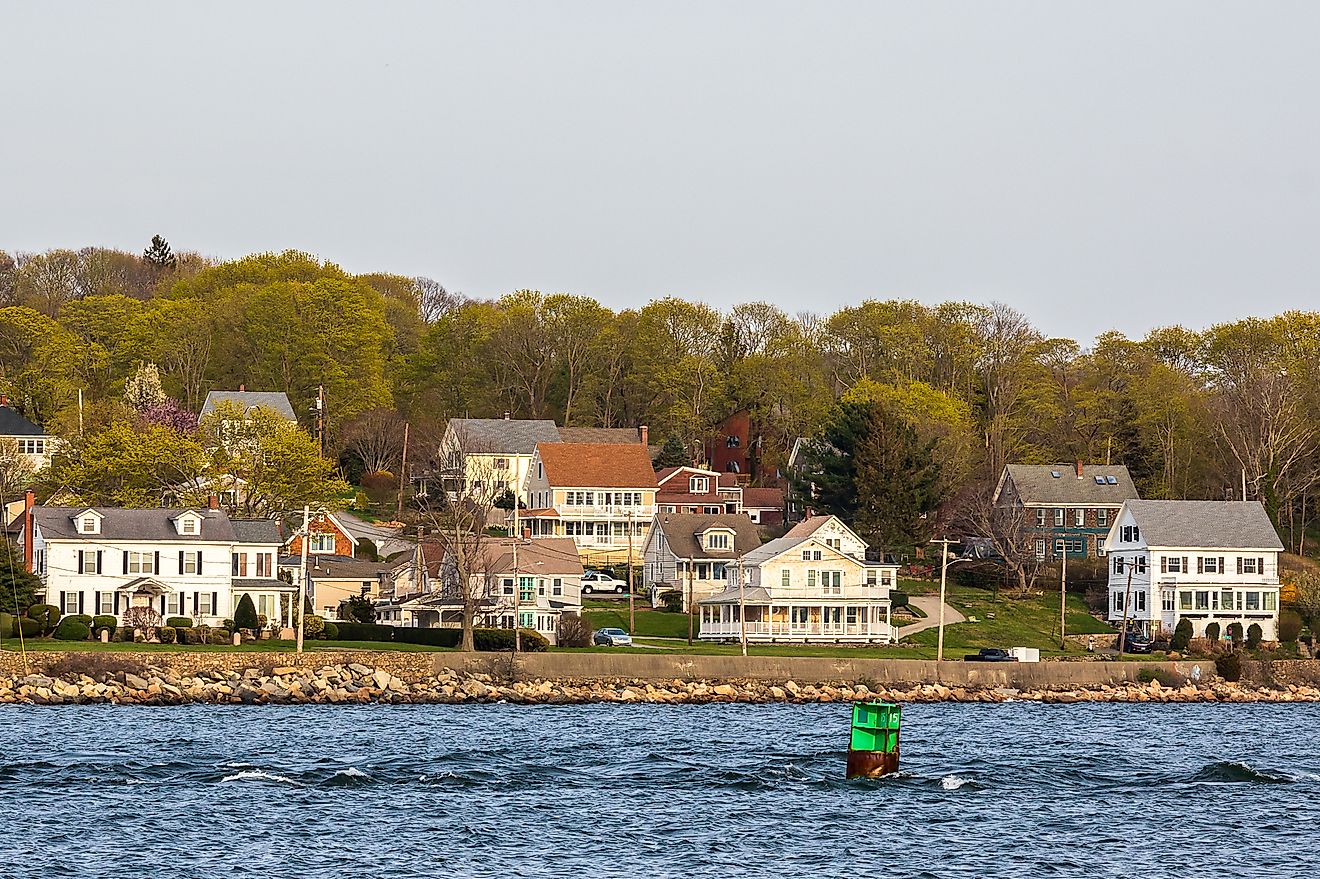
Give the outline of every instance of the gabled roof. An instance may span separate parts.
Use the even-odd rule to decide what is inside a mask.
[[[283,543],[280,525],[275,519],[232,519],[231,524],[237,542],[245,543],[274,544],[278,545]]]
[[[482,556],[486,561],[486,573],[493,574],[514,573],[512,552],[514,544],[518,543],[518,573],[527,576],[579,576],[584,572],[576,544],[571,537],[539,537],[518,541],[514,538],[488,538],[481,545]]]
[[[86,539],[100,542],[125,540],[159,542],[235,542],[237,538],[233,524],[224,511],[205,509],[156,508],[142,509],[35,506],[33,510],[34,521],[45,539]],[[173,519],[185,511],[195,512],[202,519],[199,534],[179,534]],[[77,519],[90,510],[101,516],[100,531],[95,534],[80,534],[77,528]]]
[[[740,590],[736,585],[734,587],[699,601],[698,604],[717,604],[744,601],[762,603],[772,601],[767,589],[763,587],[745,587]]]
[[[1129,500],[1124,505],[1136,523],[1147,546],[1181,548],[1249,549],[1281,552],[1284,548],[1263,506],[1257,501],[1199,501]]]
[[[784,536],[788,538],[803,539],[812,536],[817,530],[835,517],[831,515],[816,515],[807,518],[793,526]]]
[[[745,508],[764,509],[782,509],[785,504],[784,490],[777,488],[744,488],[742,494],[742,503]]]
[[[766,543],[756,550],[744,556],[744,563],[750,565],[758,565],[771,560],[780,555],[807,541],[810,537],[795,537],[785,536]]]
[[[658,485],[663,486],[681,473],[685,473],[689,478],[695,476],[706,477],[715,481],[712,488],[718,485],[721,474],[716,471],[690,466],[665,467],[656,472]]]
[[[1070,505],[1106,505],[1117,506],[1130,499],[1137,499],[1139,495],[1125,465],[1083,465],[1080,479],[1077,474],[1075,464],[1032,465],[1026,464],[1007,464],[995,496],[1002,490],[1005,479],[1011,479],[1022,504],[1031,505],[1065,504]]]
[[[0,437],[18,437],[45,436],[44,431],[34,423],[9,406],[0,406]]]
[[[747,516],[739,514],[705,514],[657,513],[656,521],[674,555],[679,558],[733,559],[740,555],[745,555],[760,547],[758,528]],[[700,542],[700,534],[711,528],[727,528],[734,531],[733,546],[727,551],[705,549]]]
[[[544,443],[537,446],[548,483],[554,487],[617,488],[645,489],[658,487],[647,449],[639,444],[577,443]]]
[[[539,443],[554,443],[560,441],[560,433],[553,420],[452,418],[448,423],[447,432],[452,431],[464,454],[491,455],[531,455]]]
[[[562,442],[571,443],[625,444],[640,444],[640,432],[635,428],[566,427],[558,428],[559,437]]]
[[[294,410],[285,392],[254,392],[253,391],[209,391],[200,414],[204,416],[213,412],[219,403],[226,402],[241,406],[245,414],[255,408],[266,408],[291,421],[297,420]]]

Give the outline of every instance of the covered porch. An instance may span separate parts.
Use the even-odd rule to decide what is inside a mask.
[[[737,600],[709,599],[700,603],[700,638],[704,640],[739,640],[745,630],[748,642],[887,643],[894,641],[889,602],[810,601],[801,599],[755,600],[749,597],[741,607]],[[745,607],[746,623],[741,617]]]

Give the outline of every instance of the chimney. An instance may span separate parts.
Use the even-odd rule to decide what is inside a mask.
[[[0,394],[0,407],[9,407],[9,398],[7,394]]]
[[[24,564],[27,572],[34,573],[34,540],[33,517],[34,495],[33,490],[26,490],[24,500],[23,526],[24,530]]]
[[[522,535],[524,540],[530,540],[532,536],[531,528],[526,526],[523,528]]]
[[[639,429],[640,435],[640,442],[643,447],[647,447],[649,444],[649,430],[647,425],[641,425]]]
[[[1076,477],[1079,479],[1083,478],[1083,464],[1081,459],[1077,459],[1075,464],[1076,470]]]
[[[505,413],[504,411],[504,420],[510,420],[510,412],[506,411]]]
[[[218,496],[212,493],[208,498],[208,508],[211,510],[219,510],[219,503]]]
[[[246,388],[245,384],[241,383],[240,382],[239,389],[238,387],[239,392],[245,392]]]

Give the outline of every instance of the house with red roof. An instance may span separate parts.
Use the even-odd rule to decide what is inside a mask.
[[[531,537],[572,537],[585,566],[602,566],[639,561],[656,507],[657,481],[647,447],[641,444],[589,443],[538,443],[523,487],[531,508],[518,512],[518,529]]]
[[[730,486],[722,485],[724,476],[733,476],[712,470],[690,466],[663,468],[656,473],[657,487],[656,501],[657,511],[664,513],[700,514],[741,513],[741,500],[743,489],[734,480]]]

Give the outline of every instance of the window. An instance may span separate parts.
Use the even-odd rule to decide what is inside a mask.
[[[93,551],[83,551],[79,550],[78,554],[80,565],[80,573],[85,574],[93,574],[98,573],[98,553]]]
[[[256,577],[274,577],[272,553],[259,553],[255,555],[256,565]]]
[[[1109,523],[1109,510],[1106,508],[1100,508],[1096,510],[1096,523],[1098,527],[1108,527]]]
[[[196,528],[197,524],[196,519],[188,518],[181,521],[181,533],[186,534],[197,534],[197,529]]]
[[[1143,591],[1135,593],[1135,597],[1136,612],[1144,612],[1146,609],[1146,593]]]
[[[1074,527],[1083,527],[1085,523],[1085,508],[1077,508],[1073,510],[1074,516]]]
[[[811,550],[802,550],[801,555],[802,560],[811,560]]]
[[[1116,613],[1120,613],[1123,611],[1124,603],[1124,593],[1121,591],[1115,591],[1113,594],[1113,609]]]
[[[200,551],[186,551],[180,554],[182,559],[181,568],[181,573],[186,574],[198,574],[200,566]]]
[[[1221,590],[1220,597],[1220,605],[1223,610],[1230,611],[1234,610],[1234,593],[1232,589],[1225,589]]]
[[[97,613],[101,615],[113,615],[114,611],[114,592],[101,592],[99,595],[99,603]]]
[[[1056,508],[1054,512],[1054,525],[1057,527],[1062,527],[1065,522],[1065,512],[1063,508]]]
[[[1113,556],[1112,571],[1116,574],[1123,574],[1125,571],[1125,561],[1124,556],[1116,555]]]
[[[97,530],[95,517],[89,516],[82,519],[81,524],[81,529],[83,533],[95,533]]]
[[[1191,591],[1181,591],[1179,594],[1179,609],[1185,611],[1190,611],[1193,607],[1193,597]]]
[[[1047,514],[1046,509],[1036,509],[1036,523],[1037,527],[1045,527],[1046,525]]]
[[[321,554],[334,553],[335,549],[335,542],[333,533],[325,532],[314,532],[310,535],[309,546],[309,552]]]
[[[66,592],[63,596],[63,603],[62,614],[68,616],[78,614],[78,609],[80,594],[79,592]]]
[[[822,592],[826,595],[840,595],[842,591],[842,571],[821,571],[821,578]]]
[[[498,471],[505,471],[509,469],[508,463],[509,463],[507,458],[496,458],[494,461],[494,468]]]
[[[214,608],[212,598],[212,593],[206,592],[202,592],[197,594],[198,602],[198,611],[199,615],[210,615],[214,613]]]
[[[512,578],[504,578],[502,582],[502,590],[504,595],[508,595],[510,596],[514,594],[514,582]]]
[[[729,547],[729,535],[725,532],[715,532],[707,535],[707,544],[709,549],[727,550]]]
[[[791,586],[791,569],[781,569],[781,587],[787,588]]]
[[[866,571],[866,586],[873,587],[877,585],[877,571],[871,569]]]
[[[177,592],[170,592],[166,598],[166,611],[168,615],[179,615],[182,613],[181,606],[181,595]]]
[[[1046,541],[1043,539],[1035,539],[1034,546],[1035,558],[1038,560],[1044,560],[1046,556]]]
[[[1174,609],[1174,592],[1166,590],[1162,594],[1161,605],[1164,612],[1172,612]]]
[[[1256,591],[1247,591],[1246,594],[1245,608],[1248,612],[1261,610],[1260,592]]]
[[[1202,590],[1194,592],[1194,604],[1195,610],[1204,611],[1210,609],[1210,600],[1211,592]]]
[[[134,574],[154,574],[154,553],[129,551],[125,553],[126,559],[126,568],[125,573]]]
[[[563,589],[562,578],[553,578],[552,583],[552,595],[557,596],[561,596],[563,593]]]
[[[1121,532],[1121,538],[1123,542],[1139,542],[1140,538],[1140,534],[1138,526],[1132,525],[1127,525],[1122,527]]]
[[[1186,557],[1166,556],[1161,556],[1161,573],[1186,573],[1188,566]]]
[[[1224,560],[1222,557],[1198,557],[1198,573],[1215,574],[1220,574],[1225,573]]]
[[[232,553],[232,576],[237,577],[247,577],[248,573],[248,557],[246,553]]]
[[[535,598],[535,587],[534,578],[530,577],[519,577],[519,603],[533,602]]]
[[[816,585],[817,575],[817,571],[813,570],[807,570],[807,584],[808,588],[814,589]]]
[[[1264,571],[1262,558],[1252,557],[1239,557],[1238,562],[1239,574],[1262,574]]]
[[[1135,573],[1144,574],[1147,572],[1147,559],[1145,555],[1134,556],[1133,562],[1133,566]]]
[[[730,435],[726,437],[726,448],[738,448],[741,444],[741,438],[735,435]]]
[[[1277,593],[1267,591],[1262,593],[1262,610],[1274,612],[1277,608]]]
[[[709,478],[704,476],[695,476],[690,478],[690,493],[695,494],[704,494],[709,492]]]
[[[1106,554],[1105,546],[1106,538],[1098,536],[1096,539],[1096,555],[1102,557]]]
[[[18,441],[18,449],[21,454],[34,455],[41,455],[45,453],[46,440],[42,439],[22,439]]]

